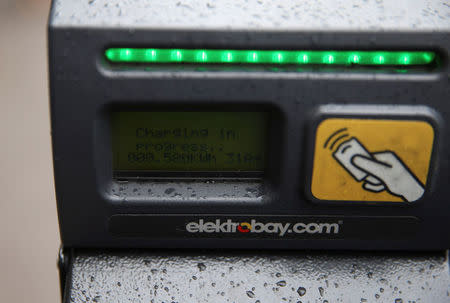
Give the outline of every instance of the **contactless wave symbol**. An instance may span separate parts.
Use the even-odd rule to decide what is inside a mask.
[[[334,132],[328,137],[323,146],[331,151],[334,159],[358,182],[363,182],[362,188],[371,192],[378,193],[386,191],[393,195],[400,197],[405,201],[409,202],[413,202],[421,198],[424,193],[424,187],[418,179],[394,152],[388,149],[380,152],[369,152],[365,146],[356,138],[350,136],[347,128],[341,128]]]

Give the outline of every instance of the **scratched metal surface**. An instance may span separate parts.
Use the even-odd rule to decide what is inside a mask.
[[[275,31],[294,30],[367,30],[371,31],[384,30],[412,30],[416,31],[425,30],[448,30],[450,26],[450,3],[445,0],[338,0],[334,1],[314,0],[303,1],[293,0],[248,0],[244,1],[230,0],[166,0],[162,1],[138,0],[57,0],[54,4],[53,22],[54,26],[81,26],[151,28],[163,29],[174,28],[188,28],[242,30],[271,30]]]
[[[450,282],[448,256],[444,253],[402,253],[378,254],[364,253],[276,252],[195,252],[184,253],[169,251],[129,250],[113,251],[77,250],[73,259],[71,275],[68,282],[65,302],[143,302],[147,303],[172,302],[226,302],[253,303],[277,302],[328,303],[335,302],[356,303],[367,302],[418,303],[450,303]]]

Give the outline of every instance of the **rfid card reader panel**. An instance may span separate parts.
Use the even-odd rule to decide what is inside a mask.
[[[449,27],[438,23],[433,30],[416,30],[404,24],[405,29],[375,30],[362,26],[341,30],[319,24],[313,29],[283,21],[279,28],[264,24],[239,30],[239,21],[230,28],[199,24],[186,17],[183,22],[161,21],[159,28],[150,19],[121,23],[102,9],[94,18],[69,18],[62,2],[55,1],[49,22],[49,40],[52,134],[56,191],[63,244],[68,247],[166,247],[305,249],[433,250],[450,248],[449,160],[450,148],[449,138],[450,100],[448,55],[450,50]],[[163,6],[178,11],[175,2],[167,1]],[[223,19],[235,20],[224,10]],[[141,8],[151,15],[151,7]]]

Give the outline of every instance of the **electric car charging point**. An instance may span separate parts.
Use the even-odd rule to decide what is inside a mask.
[[[449,294],[448,251],[450,246],[449,127],[450,114],[448,85],[450,40],[449,7],[440,1],[401,4],[397,1],[336,3],[311,1],[162,1],[96,1],[54,0],[50,14],[48,40],[50,84],[50,102],[55,184],[62,243],[60,265],[64,302],[223,302],[341,301],[348,302],[447,302]]]

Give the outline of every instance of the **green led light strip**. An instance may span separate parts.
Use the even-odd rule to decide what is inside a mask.
[[[382,66],[396,66],[429,65],[435,62],[436,57],[436,53],[431,51],[303,51],[267,50],[230,50],[208,49],[172,49],[150,48],[110,48],[105,51],[105,55],[108,60],[114,63],[181,63],[204,64],[269,64],[280,65],[284,64],[305,65],[359,65]]]

